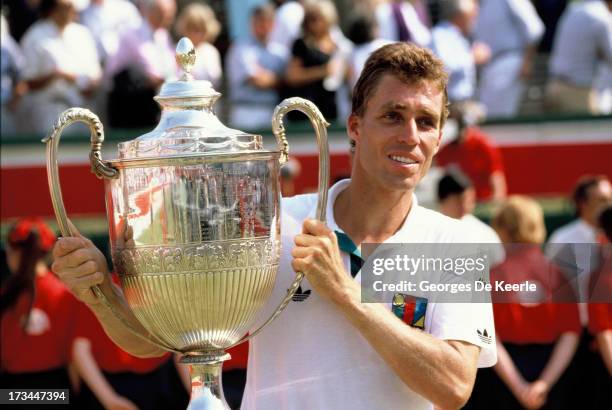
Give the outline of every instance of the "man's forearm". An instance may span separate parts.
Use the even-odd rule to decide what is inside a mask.
[[[448,342],[437,339],[428,334],[407,326],[380,304],[361,303],[359,287],[355,284],[355,288],[347,290],[344,302],[338,301],[340,309],[407,386],[417,393],[443,408],[459,408],[468,400],[475,379],[476,363],[479,347],[470,345],[468,351],[472,353],[471,361],[466,359],[457,349],[454,344],[463,342]]]

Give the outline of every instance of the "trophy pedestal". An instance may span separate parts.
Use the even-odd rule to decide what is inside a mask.
[[[225,399],[221,379],[223,362],[231,358],[230,354],[223,352],[217,354],[209,355],[186,355],[179,362],[189,365],[191,381],[191,395],[189,404],[186,410],[231,410]]]

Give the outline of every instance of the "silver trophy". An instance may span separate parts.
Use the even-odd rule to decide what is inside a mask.
[[[228,409],[221,385],[221,364],[230,357],[225,350],[253,337],[287,306],[304,275],[299,273],[276,310],[259,328],[252,330],[274,287],[280,257],[280,166],[287,160],[288,150],[282,118],[289,111],[298,110],[307,115],[314,127],[319,148],[319,182],[316,216],[323,221],[325,217],[329,171],[329,155],[325,120],[314,104],[299,98],[287,99],[277,106],[272,119],[272,128],[278,144],[278,150],[264,150],[262,137],[225,127],[213,113],[212,106],[220,96],[207,81],[194,81],[190,71],[195,61],[195,50],[190,41],[184,38],[178,43],[176,57],[185,74],[177,81],[165,83],[155,98],[162,108],[161,120],[154,130],[131,141],[119,144],[119,159],[102,161],[103,127],[96,115],[86,109],[72,108],[62,113],[50,134],[42,141],[47,143],[47,172],[52,201],[62,235],[71,236],[58,177],[57,150],[60,136],[64,128],[75,122],[85,122],[91,130],[91,148],[90,157],[92,172],[104,180],[111,249],[115,270],[119,276],[123,295],[105,294],[97,287],[92,290],[122,322],[137,335],[169,351],[182,354],[182,362],[190,365],[192,388],[189,409]]]

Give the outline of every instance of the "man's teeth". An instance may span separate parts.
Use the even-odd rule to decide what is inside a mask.
[[[417,162],[415,161],[405,157],[397,156],[391,156],[391,160],[392,159],[399,162],[407,164],[414,164]]]

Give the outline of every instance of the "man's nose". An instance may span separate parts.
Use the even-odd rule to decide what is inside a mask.
[[[417,145],[420,143],[420,139],[418,130],[418,126],[415,119],[411,119],[406,121],[404,126],[398,138],[399,142],[405,143],[409,145]]]

